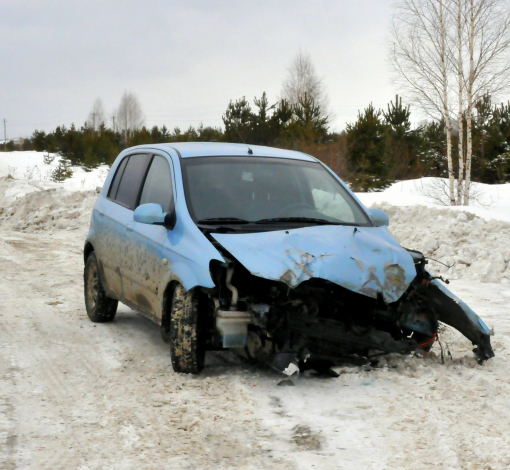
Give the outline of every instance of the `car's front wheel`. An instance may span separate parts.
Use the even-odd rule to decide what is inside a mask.
[[[86,310],[88,316],[91,321],[100,323],[112,321],[115,317],[118,305],[118,301],[107,297],[99,275],[99,268],[97,258],[93,251],[89,256],[86,263],[84,273],[84,290]]]
[[[199,305],[199,292],[195,288],[187,292],[182,285],[178,284],[175,288],[172,300],[170,316],[170,345],[172,365],[175,372],[198,374],[203,370],[205,359],[205,343]]]

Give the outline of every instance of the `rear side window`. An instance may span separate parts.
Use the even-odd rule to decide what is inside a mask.
[[[141,184],[145,176],[150,159],[149,155],[142,154],[138,155],[131,155],[127,161],[123,172],[115,196],[113,196],[114,187],[116,183],[117,175],[113,183],[110,198],[128,208],[133,210],[136,206],[137,201],[140,190]]]
[[[121,179],[126,166],[127,162],[129,159],[129,157],[125,157],[122,161],[117,170],[113,181],[109,191],[108,196],[111,199],[115,199],[116,197],[119,185]]]
[[[163,158],[159,156],[154,156],[147,176],[141,196],[140,204],[153,203],[160,204],[165,212],[169,211],[173,197],[171,173],[168,162]]]

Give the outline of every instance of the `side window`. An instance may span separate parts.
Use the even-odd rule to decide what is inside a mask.
[[[118,168],[115,175],[109,190],[108,197],[111,199],[115,199],[116,197],[119,185],[121,179],[127,163],[129,157],[127,157],[123,159]]]
[[[162,157],[158,156],[154,156],[153,160],[146,178],[143,190],[141,195],[140,204],[153,203],[160,204],[165,212],[169,210],[173,197],[171,172],[168,162]]]
[[[141,184],[145,176],[150,159],[150,155],[139,154],[141,155],[131,155],[126,165],[114,200],[128,208],[133,210],[136,206]]]

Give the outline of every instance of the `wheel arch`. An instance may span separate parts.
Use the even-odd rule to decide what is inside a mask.
[[[85,244],[83,253],[84,255],[84,263],[86,264],[88,258],[90,254],[94,251],[95,251],[93,246],[91,242],[89,241],[88,240]]]

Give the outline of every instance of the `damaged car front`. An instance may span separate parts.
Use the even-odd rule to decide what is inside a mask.
[[[457,329],[473,343],[475,356],[481,362],[493,356],[489,329],[475,313],[426,270],[426,261],[421,253],[401,247],[388,229],[389,221],[385,213],[376,209],[367,210],[337,176],[315,158],[295,152],[261,156],[249,149],[246,155],[196,157],[180,159],[186,205],[192,220],[221,256],[210,259],[209,268],[212,284],[200,286],[208,307],[207,348],[243,348],[250,357],[289,374],[305,368],[324,370],[349,358],[366,358],[376,354],[393,353],[409,354],[418,349],[429,350],[437,338],[439,325],[443,323]]]

